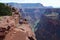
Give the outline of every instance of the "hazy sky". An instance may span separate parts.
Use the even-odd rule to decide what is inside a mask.
[[[56,7],[60,7],[60,0],[0,0],[0,2],[12,2],[23,3],[40,3],[44,5],[45,6],[51,6]]]

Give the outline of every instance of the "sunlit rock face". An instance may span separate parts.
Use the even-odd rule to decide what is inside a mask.
[[[35,40],[36,40],[34,32],[32,32],[32,29],[31,29],[29,24],[24,24],[20,25],[20,27],[17,27],[25,31],[27,35],[26,35],[29,40],[32,40],[30,39]]]
[[[8,30],[8,24],[10,24],[6,21],[9,19],[10,20],[9,18],[12,16],[2,16],[0,19],[0,40],[3,40]]]
[[[6,16],[2,17],[1,21],[0,22],[0,33],[1,35],[0,36],[3,36],[5,37],[1,40],[5,39],[3,40],[36,40],[35,35],[32,31],[32,28],[31,30],[29,23],[28,25],[27,21],[23,20],[21,25],[20,23],[19,25],[19,18],[20,20],[19,12],[16,11],[11,13],[15,13],[11,15],[13,16]],[[1,38],[2,37],[0,37],[0,38]]]
[[[2,18],[0,20],[0,40],[5,39],[4,38],[9,31],[11,27],[15,27],[15,22],[12,18],[12,16],[2,16]],[[2,38],[3,39],[1,39],[1,38]]]
[[[28,26],[24,25],[19,28],[14,28],[9,31],[9,33],[6,36],[4,40],[8,40],[9,39],[9,40],[31,40],[31,38],[29,39],[29,37],[32,37],[33,40],[36,40],[34,33],[31,30],[30,28],[28,28]],[[23,27],[22,29],[21,27]],[[26,26],[26,27],[25,26]],[[26,28],[27,27],[27,28]],[[28,29],[28,30],[27,29]]]
[[[54,20],[47,17],[43,15],[41,18],[40,22],[38,23],[36,27],[37,27],[37,30],[35,32],[37,40],[60,40],[60,20]]]
[[[6,36],[4,40],[26,40],[26,32],[25,32],[22,30],[15,28],[9,32]]]

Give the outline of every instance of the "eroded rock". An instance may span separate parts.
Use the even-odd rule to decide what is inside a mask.
[[[0,31],[2,31],[4,32],[0,32],[1,35],[0,36],[2,36],[6,37],[2,39],[6,40],[36,40],[34,32],[32,32],[32,28],[31,30],[30,26],[27,21],[23,19],[22,23],[21,21],[22,24],[19,24],[20,16],[19,11],[17,11],[14,9],[13,13],[12,11],[12,16],[6,16],[2,17],[2,20],[0,22]],[[5,31],[3,31],[3,30],[4,30]],[[2,37],[0,37],[0,38],[1,38]]]

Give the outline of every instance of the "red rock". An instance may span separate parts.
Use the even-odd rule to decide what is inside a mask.
[[[4,40],[26,40],[26,33],[23,31],[19,29],[15,28],[9,32],[6,36]]]
[[[23,24],[19,24],[19,18],[20,20],[19,12],[15,10],[15,12],[12,12],[12,16],[4,16],[2,19],[2,21],[0,21],[0,28],[3,28],[8,29],[8,25],[10,28],[9,30],[5,30],[2,34],[2,32],[0,33],[1,35],[0,36],[3,35],[5,36],[5,39],[3,40],[30,40],[31,39],[36,40],[34,32],[32,32],[32,29],[31,29],[29,24],[28,24],[26,20],[23,21]],[[0,29],[0,31],[1,31],[1,30]],[[4,34],[5,33],[7,34]]]

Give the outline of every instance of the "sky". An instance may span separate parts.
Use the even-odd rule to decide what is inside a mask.
[[[44,5],[45,6],[52,6],[56,8],[56,7],[59,8],[60,8],[60,0],[0,0],[0,2],[4,2],[2,3],[6,2],[4,3],[8,2],[6,3],[10,2],[21,3],[40,3]]]

